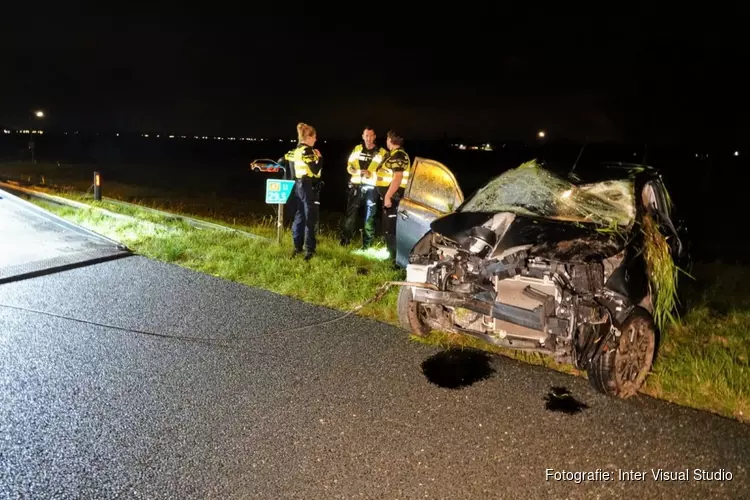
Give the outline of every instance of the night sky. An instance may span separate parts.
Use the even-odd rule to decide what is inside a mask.
[[[399,2],[300,8],[284,3],[282,12],[260,15],[253,2],[242,6],[242,11],[202,3],[202,10],[176,6],[135,13],[102,4],[96,11],[78,9],[62,1],[56,7],[33,3],[33,11],[15,12],[5,5],[0,17],[2,66],[0,73],[0,124],[24,126],[35,107],[47,110],[47,128],[236,135],[292,135],[297,120],[316,125],[320,137],[356,137],[364,123],[381,129],[396,128],[412,139],[451,136],[515,139],[531,138],[542,127],[552,138],[631,141],[727,139],[736,143],[749,135],[747,13],[732,4],[704,6],[692,12],[681,8],[601,3],[578,10],[530,8],[512,10],[507,3],[471,7],[469,2],[429,3],[420,11],[410,5],[407,12],[398,12]]]

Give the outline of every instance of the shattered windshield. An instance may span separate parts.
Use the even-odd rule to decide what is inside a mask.
[[[588,222],[606,226],[631,226],[635,216],[634,182],[628,179],[581,185],[576,185],[542,168],[534,161],[530,161],[495,178],[482,188],[460,208],[461,212],[510,212],[523,215],[584,223]]]

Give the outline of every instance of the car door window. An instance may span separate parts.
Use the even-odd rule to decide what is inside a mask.
[[[460,192],[451,173],[441,166],[427,163],[417,163],[407,197],[412,201],[433,209],[442,213],[451,213],[461,202]]]

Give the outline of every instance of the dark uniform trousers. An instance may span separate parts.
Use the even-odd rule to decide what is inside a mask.
[[[344,224],[343,239],[346,244],[350,241],[355,231],[356,223],[360,207],[364,202],[365,208],[363,239],[363,247],[370,247],[375,237],[376,228],[375,228],[378,204],[380,199],[380,196],[377,189],[368,185],[349,184],[346,214]]]
[[[396,233],[398,209],[404,190],[400,189],[391,197],[391,207],[388,208],[383,205],[382,220],[383,233],[386,241],[387,248],[392,259],[396,258]]]
[[[308,253],[314,252],[316,248],[316,232],[319,215],[319,195],[320,187],[319,183],[315,183],[310,177],[304,177],[295,181],[295,194],[297,203],[296,210],[292,226],[292,233],[293,243],[296,250],[302,251],[303,243]]]

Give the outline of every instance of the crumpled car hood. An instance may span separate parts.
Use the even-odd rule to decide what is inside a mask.
[[[431,230],[455,241],[462,244],[469,236],[469,232],[473,227],[482,225],[492,218],[495,213],[471,212],[454,212],[433,221],[430,226]]]
[[[531,254],[554,260],[573,262],[584,262],[609,257],[621,251],[625,245],[625,239],[606,231],[597,231],[597,226],[593,224],[578,224],[564,221],[517,215],[500,236],[496,253],[515,247],[526,246],[531,248]],[[434,232],[450,239],[462,246],[470,240],[472,228],[485,224],[493,217],[494,213],[470,212],[455,212],[432,222],[431,228]]]

